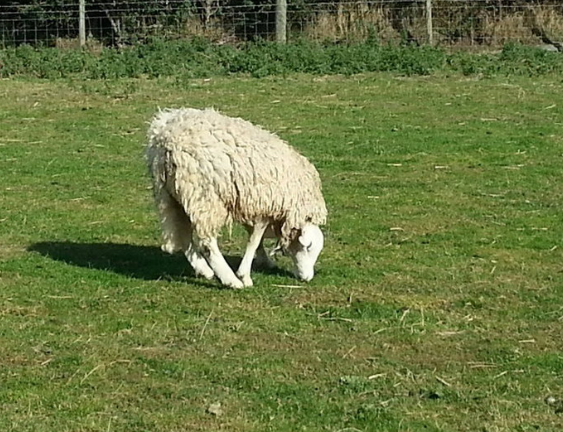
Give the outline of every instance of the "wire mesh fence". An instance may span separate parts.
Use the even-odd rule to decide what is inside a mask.
[[[495,47],[512,40],[527,44],[553,44],[556,48],[563,39],[563,1],[451,0],[375,0],[321,2],[306,0],[289,0],[287,8],[287,32],[289,40],[307,39],[321,41],[357,41],[372,37],[383,43],[404,42],[423,44],[428,42],[429,3],[431,7],[431,40],[437,45],[468,47]],[[257,3],[246,0],[156,0],[152,1],[124,0],[101,1],[85,0],[85,30],[88,42],[103,45],[124,45],[141,43],[151,37],[168,38],[202,37],[218,43],[235,43],[259,39],[271,40],[275,37],[276,7],[275,0],[267,0]],[[0,43],[3,47],[24,44],[58,46],[78,44],[79,24],[79,0],[34,0],[26,2],[11,1],[0,4]]]

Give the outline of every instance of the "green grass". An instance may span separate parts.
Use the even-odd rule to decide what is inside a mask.
[[[476,79],[458,75],[403,78],[387,74],[368,74],[349,77],[289,76],[285,78],[244,78],[83,81],[0,80],[0,156],[0,430],[29,431],[552,431],[560,429],[561,415],[543,400],[548,396],[563,398],[563,361],[561,332],[563,281],[561,202],[563,95],[560,77]],[[168,256],[159,251],[159,231],[142,154],[147,122],[158,107],[213,106],[228,114],[243,117],[279,133],[319,167],[331,216],[316,278],[304,286],[281,272],[253,274],[255,287],[241,291],[222,290],[217,283],[196,280],[181,256]],[[241,255],[245,238],[238,229],[222,238],[223,251],[234,260]],[[206,411],[215,402],[222,403],[220,416]]]

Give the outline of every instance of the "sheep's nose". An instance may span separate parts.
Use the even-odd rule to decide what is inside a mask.
[[[312,280],[314,276],[314,273],[309,273],[311,274],[305,274],[297,275],[297,278],[301,280],[301,281],[308,282]]]

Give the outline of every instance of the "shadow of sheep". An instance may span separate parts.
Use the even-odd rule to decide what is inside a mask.
[[[113,243],[81,243],[66,241],[41,242],[31,245],[28,250],[67,264],[87,268],[108,271],[134,278],[146,280],[181,280],[187,277],[195,278],[195,274],[184,257],[181,253],[170,255],[161,251],[159,247]],[[276,267],[275,269],[257,269],[259,273],[283,276],[291,276],[290,272]],[[241,261],[241,257],[227,256],[226,260],[232,268],[237,268]],[[196,280],[203,282],[208,282],[200,278]]]

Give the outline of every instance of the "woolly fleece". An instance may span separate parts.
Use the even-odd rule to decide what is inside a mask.
[[[166,220],[168,214],[166,207],[179,203],[200,239],[216,237],[222,227],[235,221],[252,227],[256,221],[268,221],[285,247],[289,244],[307,222],[317,225],[325,225],[327,214],[326,204],[322,195],[320,177],[314,166],[279,137],[243,119],[227,117],[212,109],[203,110],[183,108],[160,111],[153,119],[148,130],[147,161],[153,180],[155,196],[160,212],[163,228],[177,222]],[[164,230],[164,249],[171,251],[182,249],[181,239]]]

